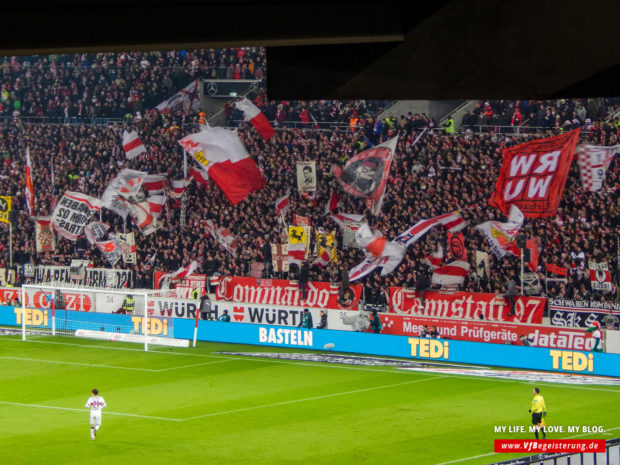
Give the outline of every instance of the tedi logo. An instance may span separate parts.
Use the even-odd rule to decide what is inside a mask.
[[[416,357],[436,359],[442,358],[447,360],[449,357],[449,341],[441,341],[434,339],[430,339],[408,338],[408,342],[411,347],[411,356]]]
[[[549,353],[552,359],[552,368],[557,370],[561,368],[562,370],[569,371],[581,372],[585,371],[589,372],[593,372],[594,366],[594,359],[593,354],[584,354],[579,352],[556,350],[550,350]]]
[[[303,346],[312,346],[313,343],[312,332],[308,330],[303,330],[279,328],[280,329],[260,327],[259,330],[259,339],[260,343],[281,344]]]

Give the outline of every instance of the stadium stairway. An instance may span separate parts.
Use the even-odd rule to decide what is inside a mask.
[[[398,118],[410,112],[413,114],[425,114],[439,122],[438,125],[440,127],[444,120],[450,115],[454,117],[457,130],[459,129],[461,119],[463,114],[470,109],[475,108],[477,100],[397,100],[377,116],[383,120],[391,114]]]

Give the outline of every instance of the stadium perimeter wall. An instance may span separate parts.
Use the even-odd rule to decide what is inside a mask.
[[[433,339],[391,335],[331,330],[303,329],[292,327],[239,323],[226,323],[211,321],[199,321],[198,340],[218,342],[325,351],[330,351],[402,358],[539,370],[554,372],[620,377],[620,355],[557,349],[530,347],[451,340]],[[66,329],[75,329],[83,324],[88,329],[114,325],[134,327],[138,333],[141,317],[101,313],[56,311],[56,323],[78,321]],[[190,319],[162,317],[151,317],[149,323],[152,328],[161,328],[159,335],[166,336],[164,332],[173,332],[175,338],[192,339],[195,322]],[[21,326],[22,308],[0,306],[0,326]],[[29,327],[49,327],[50,319],[49,310],[27,309]]]

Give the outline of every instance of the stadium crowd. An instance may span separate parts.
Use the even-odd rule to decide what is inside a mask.
[[[187,227],[180,229],[180,201],[169,199],[162,217],[162,228],[146,237],[136,230],[138,262],[134,267],[137,287],[152,287],[152,271],[144,266],[156,253],[155,269],[173,271],[195,259],[200,263],[197,272],[211,275],[249,275],[252,262],[262,262],[267,254],[265,244],[287,243],[287,235],[275,212],[274,202],[290,189],[292,201],[286,221],[290,224],[294,215],[309,216],[312,225],[337,232],[339,262],[323,268],[311,262],[309,280],[335,281],[365,258],[362,250],[342,247],[342,230],[324,211],[332,191],[340,190],[331,172],[331,164],[343,165],[351,156],[398,134],[399,139],[381,214],[372,216],[361,199],[342,194],[341,212],[362,214],[390,240],[419,220],[458,210],[468,222],[464,235],[471,270],[462,289],[474,292],[503,292],[507,281],[520,272],[520,259],[510,256],[497,260],[474,225],[493,219],[505,222],[505,217],[489,204],[502,161],[502,149],[531,139],[544,137],[575,127],[582,127],[582,140],[595,145],[616,145],[620,129],[617,120],[607,118],[620,106],[618,99],[572,99],[537,101],[483,101],[462,120],[462,130],[447,135],[430,116],[411,114],[378,118],[388,103],[365,101],[269,101],[261,87],[251,97],[277,130],[268,142],[245,121],[229,101],[226,107],[227,125],[238,127],[241,139],[267,180],[266,186],[233,208],[216,185],[193,182],[188,188]],[[1,193],[14,196],[15,208],[22,211],[13,230],[13,265],[26,263],[68,265],[72,258],[89,258],[98,267],[109,267],[101,253],[82,237],[75,242],[59,239],[56,253],[35,254],[34,225],[25,211],[24,184],[26,146],[31,154],[36,202],[34,216],[50,215],[53,201],[69,189],[100,198],[107,185],[122,168],[131,168],[176,179],[182,178],[182,150],[177,140],[198,130],[196,110],[164,114],[153,108],[197,76],[264,78],[264,50],[250,48],[180,52],[116,53],[6,59],[0,64],[2,115],[13,115],[0,124]],[[586,260],[607,261],[615,284],[618,248],[620,165],[614,160],[608,170],[602,191],[591,193],[582,190],[577,164],[572,165],[557,216],[526,221],[522,231],[540,243],[539,277],[544,295],[584,299],[614,298],[591,292]],[[431,276],[424,258],[440,247],[447,251],[445,229],[435,228],[421,240],[408,248],[404,261],[389,276],[381,277],[376,272],[361,280],[378,300],[389,286],[415,287],[421,275]],[[317,170],[317,190],[312,196],[297,192],[295,163],[315,159]],[[96,125],[37,122],[16,116],[69,117],[84,114],[90,117],[123,118],[123,121]],[[149,153],[127,161],[121,143],[123,130],[135,127]],[[207,218],[237,236],[236,253],[229,254],[208,233],[204,222]],[[545,284],[546,262],[568,268],[568,283]],[[132,231],[132,224],[104,208],[100,218],[116,232]],[[489,277],[475,269],[475,250],[488,252],[491,262]],[[0,229],[1,267],[9,268],[9,230]],[[530,128],[518,135],[508,134],[498,127],[514,125]]]

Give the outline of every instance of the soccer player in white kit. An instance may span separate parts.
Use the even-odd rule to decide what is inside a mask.
[[[95,440],[96,433],[101,425],[101,411],[106,405],[105,401],[102,397],[98,395],[98,390],[93,388],[92,393],[94,395],[89,398],[86,404],[86,408],[90,408],[90,421],[91,427],[90,429],[91,439]]]

